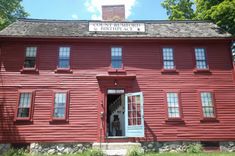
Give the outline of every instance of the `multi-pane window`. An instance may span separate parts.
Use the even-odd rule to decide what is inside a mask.
[[[196,64],[196,68],[199,69],[207,69],[208,67],[206,57],[206,53],[204,48],[195,48],[195,52]]]
[[[163,48],[163,63],[164,69],[174,69],[175,67],[174,62],[173,49],[171,48]]]
[[[122,68],[122,48],[118,47],[112,47],[111,50],[111,62],[112,68]]]
[[[18,118],[26,118],[30,117],[30,112],[32,97],[32,93],[24,92],[26,93],[20,93],[20,97],[18,106],[17,115]]]
[[[214,107],[213,100],[213,96],[211,92],[201,92],[200,94],[201,98],[201,102],[202,106],[203,116],[206,118],[211,118],[215,117]]]
[[[26,50],[24,64],[24,68],[35,68],[36,62],[36,58],[37,48],[35,47],[27,47]]]
[[[58,67],[61,68],[69,68],[70,66],[70,47],[60,47],[59,52],[59,62]]]
[[[128,99],[128,125],[141,125],[141,99],[140,95],[135,95],[137,96],[129,96]]]
[[[67,93],[65,92],[57,92],[59,93],[55,93],[54,102],[53,118],[64,118],[66,117],[66,113],[67,97]]]
[[[173,92],[169,92],[168,94],[167,92],[167,99],[168,113],[168,117],[171,118],[179,118],[180,116],[179,108],[179,104],[178,93]]]

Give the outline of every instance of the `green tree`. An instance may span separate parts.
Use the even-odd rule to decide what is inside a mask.
[[[28,13],[26,13],[21,3],[22,0],[0,0],[0,30],[7,26],[8,25],[13,22],[18,18],[28,17]]]
[[[168,15],[170,20],[185,20],[194,18],[194,10],[192,8],[193,2],[189,0],[166,0],[161,3],[161,4],[167,11],[167,15]]]
[[[162,5],[167,11],[167,16],[168,14],[170,20],[183,20],[188,19],[205,20],[209,20],[215,23],[222,28],[227,31],[234,35],[235,35],[235,0],[195,0],[195,2],[188,0],[164,0],[162,4]],[[195,11],[192,8],[194,4],[196,7]]]
[[[217,5],[224,1],[225,0],[208,0],[210,1],[206,0],[195,0],[196,9],[195,13],[197,17],[195,18],[202,19],[206,19],[209,17],[205,17],[208,15],[208,9],[209,11],[212,7]]]
[[[195,18],[199,20],[211,20],[225,30],[229,32],[234,35],[235,35],[235,0],[209,0],[211,1],[205,0],[196,0],[196,5]]]

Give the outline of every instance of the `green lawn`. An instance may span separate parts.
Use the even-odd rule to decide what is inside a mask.
[[[164,153],[158,154],[160,153],[155,153],[149,154],[151,153],[147,153],[142,156],[235,156],[235,153],[199,153],[195,154],[185,153]],[[89,156],[91,155],[81,154],[73,154],[69,155],[59,155],[62,156]],[[29,156],[31,155],[26,155]],[[39,156],[41,155],[36,155]],[[55,156],[54,154],[53,156]]]
[[[163,153],[161,154],[156,153],[152,154],[145,154],[142,156],[235,156],[235,153],[200,153],[196,154],[182,153]],[[69,155],[57,155],[60,156],[89,156],[91,155],[81,154],[73,154]],[[22,155],[25,156],[47,156],[45,155],[37,155],[25,154],[27,155]],[[13,156],[11,155],[3,155],[6,156]],[[53,156],[58,156],[56,155],[50,155]],[[16,156],[15,154],[14,156]]]
[[[145,156],[235,156],[235,153],[221,153],[217,152],[219,153],[200,153],[196,154],[182,153],[169,153],[155,154],[145,154]]]
[[[98,150],[92,150],[94,151],[89,150],[84,152],[85,153],[76,154],[58,155],[48,155],[34,154],[26,153],[22,150],[9,150],[9,151],[3,154],[3,156],[103,156],[102,152]],[[189,153],[146,153],[141,155],[141,153],[137,153],[133,154],[133,152],[130,156],[163,156],[235,156],[235,153],[224,153],[218,152],[216,153],[199,153],[195,154]]]
[[[152,154],[145,154],[142,156],[235,156],[235,153],[200,153],[196,154],[182,153],[164,153],[160,154],[158,153],[154,153]],[[82,154],[81,155],[77,154],[79,155],[65,155],[68,156],[87,156]]]
[[[182,153],[166,153],[158,154],[160,153],[147,154],[147,153],[142,156],[235,156],[235,153],[200,153],[196,154]],[[74,155],[63,155],[66,156],[89,156],[91,155],[81,154],[78,154]]]

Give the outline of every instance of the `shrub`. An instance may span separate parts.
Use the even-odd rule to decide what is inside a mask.
[[[191,143],[193,144],[189,144],[186,148],[186,152],[189,153],[198,153],[202,152],[202,145],[199,143]]]
[[[8,151],[3,154],[3,156],[27,156],[26,151],[22,149],[9,149]]]
[[[143,154],[143,150],[139,147],[133,147],[129,149],[128,148],[127,155],[128,156],[142,156]]]

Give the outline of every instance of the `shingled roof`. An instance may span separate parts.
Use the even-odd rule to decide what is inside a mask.
[[[207,21],[166,21],[147,20],[126,21],[132,23],[145,23],[145,32],[109,32],[91,32],[88,30],[89,22],[94,22],[94,21],[82,20],[49,20],[27,19],[19,19],[0,32],[0,37],[14,37],[51,38],[228,38],[232,37],[230,34],[224,31],[215,24],[211,22]],[[102,21],[95,21],[96,22],[104,22]]]

